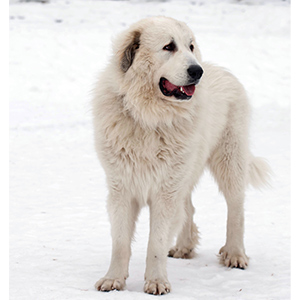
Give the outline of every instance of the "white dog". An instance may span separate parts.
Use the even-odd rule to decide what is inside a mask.
[[[220,250],[220,257],[225,266],[230,267],[246,268],[248,264],[243,242],[244,222],[244,214],[243,209],[245,190],[249,182],[256,187],[266,183],[268,176],[268,165],[261,159],[253,157],[249,150],[248,135],[249,106],[245,90],[235,77],[222,68],[203,62],[194,35],[186,24],[167,17],[156,17],[145,19],[135,24],[116,39],[112,59],[100,78],[96,87],[93,103],[95,142],[98,155],[106,174],[109,192],[107,207],[111,222],[112,246],[112,257],[108,273],[94,285],[101,291],[120,290],[124,288],[131,254],[131,244],[138,215],[141,208],[148,204],[150,209],[150,232],[146,264],[144,292],[151,294],[166,294],[171,289],[166,270],[167,255],[179,258],[190,258],[198,241],[198,231],[193,219],[194,208],[191,202],[191,194],[206,166],[210,169],[219,186],[220,191],[224,194],[228,208],[227,235],[226,243]],[[176,246],[170,249],[174,234],[178,234]]]

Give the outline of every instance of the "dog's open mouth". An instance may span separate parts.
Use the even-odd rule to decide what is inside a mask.
[[[195,91],[195,84],[188,85],[184,86],[177,86],[173,84],[165,78],[163,76],[160,80],[159,84],[161,92],[166,96],[171,97],[169,96],[173,96],[177,99],[182,100],[189,100],[193,95]]]

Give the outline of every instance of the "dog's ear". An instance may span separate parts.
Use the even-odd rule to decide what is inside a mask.
[[[120,52],[120,66],[122,70],[122,71],[127,72],[131,65],[132,65],[136,52],[139,48],[140,44],[140,40],[141,32],[139,31],[132,31],[134,32],[130,32],[126,38],[126,40],[123,45],[122,49],[123,49],[121,54]]]

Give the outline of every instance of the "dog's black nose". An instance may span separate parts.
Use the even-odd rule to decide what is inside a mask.
[[[198,65],[191,65],[187,70],[188,73],[191,78],[191,79],[195,80],[199,80],[201,77],[203,73],[203,69]]]

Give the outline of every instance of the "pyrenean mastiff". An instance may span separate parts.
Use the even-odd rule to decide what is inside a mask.
[[[136,220],[142,207],[149,204],[150,216],[150,232],[146,263],[144,292],[151,294],[167,294],[171,288],[166,271],[167,255],[178,258],[191,258],[198,241],[198,230],[193,220],[194,208],[191,201],[191,194],[205,168],[209,168],[226,200],[228,208],[227,233],[226,243],[219,251],[221,262],[228,267],[246,268],[248,264],[243,242],[244,222],[244,203],[245,189],[249,183],[256,187],[265,184],[268,178],[268,166],[262,159],[252,156],[249,147],[248,139],[249,105],[244,88],[234,76],[224,69],[202,61],[195,37],[186,24],[167,17],[152,17],[137,22],[116,38],[111,59],[96,85],[93,106],[95,141],[97,153],[106,174],[109,193],[107,206],[111,224],[112,244],[112,254],[110,266],[106,275],[95,284],[99,291],[123,290],[128,273],[128,267],[131,254],[131,243],[134,233]],[[176,245],[170,249],[174,235],[178,235]]]

